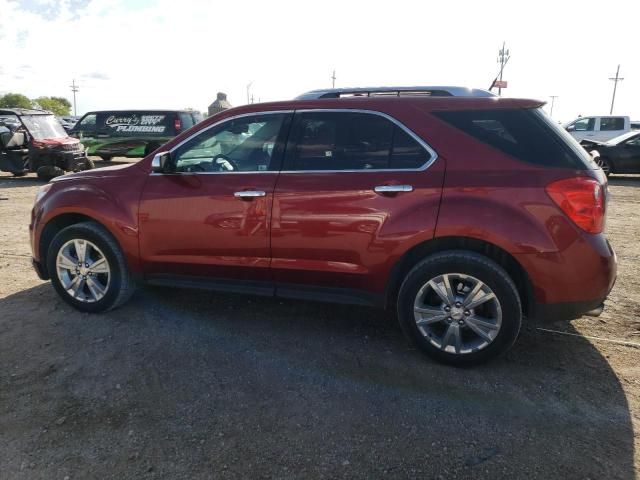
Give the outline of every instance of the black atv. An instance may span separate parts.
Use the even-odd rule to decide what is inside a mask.
[[[0,170],[12,173],[16,176],[23,176],[30,172],[36,172],[38,177],[45,180],[61,175],[68,171],[74,172],[94,168],[93,162],[87,158],[84,148],[77,138],[70,137],[53,114],[49,111],[24,109],[0,109]]]

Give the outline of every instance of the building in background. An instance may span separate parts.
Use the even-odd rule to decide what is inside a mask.
[[[208,116],[214,115],[224,110],[231,108],[231,104],[228,102],[226,93],[218,92],[216,100],[208,107]]]

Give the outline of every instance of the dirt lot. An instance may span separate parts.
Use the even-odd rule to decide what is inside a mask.
[[[640,349],[586,337],[600,337],[640,343],[640,175],[612,178],[608,234],[619,256],[619,279],[602,316],[546,326],[577,335],[571,336],[528,329],[508,356],[483,367],[467,370],[439,366],[408,347],[391,316],[372,309],[144,287],[122,308],[103,316],[78,313],[59,300],[49,283],[39,281],[30,268],[27,223],[38,180],[0,175],[0,479],[179,478],[408,478],[553,478],[630,479],[640,473]]]

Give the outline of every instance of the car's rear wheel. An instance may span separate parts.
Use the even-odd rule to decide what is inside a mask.
[[[112,156],[102,155],[99,157],[104,161],[109,162],[111,161],[113,157]]]
[[[444,363],[455,365],[468,365],[482,363],[507,351],[514,343],[519,333],[522,321],[521,301],[515,284],[503,268],[488,258],[474,252],[464,251],[447,251],[430,256],[419,263],[409,272],[402,285],[398,297],[398,315],[403,331],[416,346],[429,356]]]
[[[126,301],[134,291],[135,285],[129,271],[123,254],[117,242],[105,228],[93,222],[85,222],[64,228],[54,237],[48,251],[47,266],[54,287],[62,299],[79,310],[89,312],[101,312],[117,307]]]

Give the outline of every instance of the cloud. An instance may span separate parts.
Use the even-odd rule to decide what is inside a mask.
[[[499,9],[487,9],[485,4],[469,0],[457,1],[454,22],[450,4],[396,0],[393,9],[376,0],[326,0],[310,14],[308,2],[249,0],[238,2],[215,2],[199,0],[0,0],[0,35],[2,39],[2,89],[21,92],[32,98],[43,95],[71,97],[71,80],[81,81],[78,96],[78,110],[121,108],[181,108],[189,106],[204,110],[215,98],[217,91],[226,92],[232,105],[246,103],[246,85],[254,80],[250,94],[265,101],[293,98],[304,91],[331,86],[331,73],[335,67],[338,86],[454,84],[486,88],[497,72],[496,54],[505,39],[513,55],[505,70],[506,95],[548,99],[548,95],[558,95],[553,112],[558,119],[569,120],[578,115],[607,112],[611,97],[611,77],[618,63],[626,80],[617,88],[616,111],[640,118],[640,91],[635,87],[640,76],[635,38],[637,15],[620,15],[620,11],[633,11],[621,0],[610,0],[605,10],[596,0],[584,0],[579,10],[569,2],[542,0],[535,2],[504,2]],[[573,48],[568,55],[558,55],[558,45],[572,46],[593,20],[592,10],[598,10],[599,36],[616,39],[613,50],[610,42],[596,42],[587,49]],[[27,63],[33,70],[18,70],[15,66]],[[539,22],[523,22],[521,18],[545,18]]]
[[[111,77],[107,74],[103,72],[97,71],[93,71],[95,72],[86,73],[81,75],[82,78],[100,80],[110,80]]]

